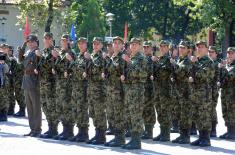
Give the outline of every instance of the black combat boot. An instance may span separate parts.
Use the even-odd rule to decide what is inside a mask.
[[[86,142],[88,144],[92,144],[93,141],[97,139],[99,132],[98,128],[97,130],[96,128],[95,136]]]
[[[172,127],[170,131],[172,133],[179,133],[179,131],[178,120],[173,120],[172,123]]]
[[[160,133],[157,137],[153,138],[153,141],[162,141],[163,142],[170,141],[170,129],[166,127],[160,127]]]
[[[105,142],[105,146],[114,147],[123,147],[121,146],[125,145],[125,136],[124,131],[116,131],[115,133],[115,137],[110,141],[106,143]]]
[[[131,150],[136,149],[141,149],[141,134],[136,132],[133,132],[131,136],[131,140],[121,148]]]
[[[109,121],[108,123],[108,128],[106,132],[106,135],[114,135],[114,130],[113,126]]]
[[[62,122],[63,127],[63,131],[58,135],[54,136],[53,139],[57,140],[61,139],[59,138],[62,137],[67,131],[67,126],[63,123]]]
[[[152,139],[153,137],[153,126],[151,125],[145,125],[145,130],[141,138],[142,139]]]
[[[7,121],[7,109],[4,109],[0,110],[0,122],[4,122]]]
[[[203,135],[202,131],[199,131],[199,138],[191,143],[190,144],[190,145],[195,146],[199,146],[199,145],[201,142]]]
[[[190,142],[190,136],[189,129],[184,129],[180,130],[180,136],[171,142],[174,143],[185,144],[189,144]]]
[[[207,130],[202,130],[201,132],[202,134],[201,139],[199,145],[200,147],[204,147],[211,146],[210,139],[210,132]]]
[[[25,117],[25,107],[20,107],[19,111],[12,116],[16,117]]]
[[[95,145],[105,144],[106,140],[105,132],[106,133],[105,131],[107,130],[98,129],[98,135],[95,140],[92,141],[92,144]]]
[[[59,140],[67,140],[72,138],[73,136],[74,138],[74,132],[73,134],[74,129],[74,125],[72,124],[67,124],[66,127],[67,125],[66,129],[67,128],[66,132],[61,136],[60,135]]]
[[[45,138],[46,139],[56,137],[54,136],[58,135],[58,123],[56,123],[48,122],[48,129],[49,127],[48,131],[43,134],[40,135],[40,138]]]
[[[74,141],[79,142],[87,142],[89,139],[88,131],[88,127],[82,127],[78,129],[78,134],[75,136],[69,139],[69,141],[71,141],[76,142]]]
[[[15,107],[14,104],[10,104],[10,106],[9,106],[7,115],[14,115],[14,111]]]
[[[212,129],[210,133],[210,137],[217,137],[217,133],[216,129],[217,123],[216,121],[212,121]]]
[[[197,131],[195,122],[192,122],[191,130],[190,135],[197,135]]]

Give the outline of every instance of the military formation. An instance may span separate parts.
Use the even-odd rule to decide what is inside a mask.
[[[0,121],[7,121],[7,114],[18,117],[25,116],[25,108],[26,104],[29,120],[30,132],[26,136],[81,142],[94,145],[104,145],[108,147],[121,147],[125,149],[141,149],[141,140],[150,139],[154,141],[165,142],[170,141],[170,133],[179,133],[179,137],[173,140],[172,143],[189,144],[202,147],[211,146],[210,137],[217,137],[216,126],[218,122],[216,108],[220,90],[221,91],[222,111],[227,129],[226,133],[219,137],[223,139],[235,140],[235,47],[228,47],[227,52],[227,58],[219,58],[219,51],[213,46],[207,47],[207,43],[199,40],[195,45],[191,42],[182,40],[178,45],[173,46],[166,40],[161,40],[157,51],[153,51],[152,41],[142,41],[138,38],[133,38],[126,44],[120,36],[113,37],[112,41],[105,44],[101,37],[94,37],[92,41],[92,49],[89,51],[87,38],[81,37],[77,39],[76,48],[72,48],[72,43],[68,34],[61,35],[60,48],[54,45],[53,33],[45,32],[43,39],[44,50],[38,50],[39,40],[34,34],[28,36],[23,46],[18,48],[19,56],[15,59],[12,48],[4,43],[0,47],[0,80],[1,84],[0,98]],[[45,115],[48,125],[48,131],[41,133],[41,108]],[[95,137],[89,137],[89,118],[92,118],[95,129]],[[153,138],[153,131],[156,119],[160,125],[160,134]],[[190,136],[199,133],[198,139],[191,143]],[[14,108],[16,100],[20,108],[18,113],[14,114]],[[61,121],[64,130],[58,134],[58,125]],[[106,141],[106,135],[114,134],[113,140]],[[78,127],[78,133],[74,134],[74,125]],[[130,141],[126,144],[126,137],[131,137]]]

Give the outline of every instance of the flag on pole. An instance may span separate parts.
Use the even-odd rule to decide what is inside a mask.
[[[124,41],[126,44],[128,32],[128,23],[126,21],[124,29]]]
[[[29,26],[28,17],[26,17],[26,20],[24,32],[24,35],[25,41],[26,39],[29,35],[30,34],[30,30]]]
[[[74,44],[76,41],[76,37],[75,28],[74,24],[72,24],[70,34],[70,36],[73,41]]]

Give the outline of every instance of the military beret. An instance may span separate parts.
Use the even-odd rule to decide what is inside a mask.
[[[139,43],[141,43],[141,39],[137,38],[136,39],[135,37],[131,39],[130,44],[135,43],[141,44]]]
[[[187,41],[183,41],[183,40],[179,43],[179,47],[185,47],[189,48],[190,46],[189,42]]]
[[[235,52],[235,47],[228,47],[227,52]]]
[[[83,42],[88,42],[87,39],[88,38],[83,37],[79,37],[77,41],[78,42],[82,41]]]
[[[196,46],[200,45],[204,45],[207,46],[207,43],[204,41],[198,41],[196,44]]]
[[[115,39],[116,40],[120,40],[123,44],[124,42],[124,41],[121,37],[117,36],[115,37],[113,37],[113,43]]]
[[[144,41],[143,44],[143,46],[152,46],[152,42],[150,41]]]
[[[169,46],[170,43],[166,40],[161,40],[159,44],[160,45],[165,45]]]
[[[217,54],[218,52],[215,46],[209,46],[209,49],[207,50],[211,51],[215,51]]]
[[[45,32],[44,34],[44,38],[48,38],[46,37],[50,38],[53,38],[53,34],[50,32]]]
[[[28,43],[28,41],[33,41],[37,42],[38,41],[38,37],[36,35],[32,34],[30,34],[29,37],[28,35],[26,39]]]
[[[94,37],[93,40],[93,42],[98,42],[102,43],[103,41],[104,40],[100,37]]]
[[[61,38],[61,40],[70,40],[70,38],[69,34],[63,34]]]

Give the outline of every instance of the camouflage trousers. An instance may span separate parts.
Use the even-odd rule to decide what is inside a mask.
[[[171,94],[172,110],[172,121],[176,121],[179,122],[180,118],[180,113],[181,109],[180,111],[181,107],[179,101],[180,97],[179,99],[179,95],[177,90],[177,86],[174,84],[172,84],[171,87]]]
[[[76,108],[75,107],[72,103],[72,91],[73,85],[71,79],[67,79],[63,78],[64,79],[59,79],[56,84],[57,100],[56,102],[58,103],[57,106],[58,113],[60,114],[59,118],[62,122],[64,124],[71,123],[69,124],[74,124],[75,116],[75,112]]]
[[[78,128],[84,127],[88,127],[89,125],[88,107],[87,96],[87,89],[88,85],[87,81],[75,81],[73,86],[72,95],[72,99],[71,104],[74,105],[75,109],[75,115],[74,120],[77,125]]]
[[[144,84],[142,83],[133,83],[131,84],[125,84],[125,91],[124,89],[125,95],[125,107],[128,109],[125,111],[129,112],[125,115],[130,118],[131,126],[131,131],[132,133],[135,132],[142,134],[144,130],[143,129],[144,122],[143,119],[144,100]]]
[[[218,100],[219,94],[217,86],[212,86],[212,114],[211,118],[212,116],[212,121],[215,122],[217,122],[218,124],[217,113],[216,108]]]
[[[93,119],[93,123],[96,129],[106,130],[107,129],[107,125],[105,109],[106,108],[105,101],[105,90],[104,83],[100,81],[97,82],[89,81],[88,90],[88,102],[89,114],[92,119]]]
[[[144,125],[147,125],[154,126],[154,125],[156,122],[156,117],[154,103],[154,87],[152,82],[151,81],[147,83],[145,83],[144,103],[143,116],[144,121]]]
[[[47,82],[49,83],[45,83],[41,84],[40,91],[42,107],[42,109],[46,117],[47,121],[52,123],[57,124],[59,123],[59,114],[57,109],[56,92],[56,83],[54,82]]]
[[[235,88],[226,88],[221,90],[221,96],[222,110],[222,114],[225,122],[225,126],[229,126],[231,125],[235,126]]]
[[[26,106],[26,104],[24,100],[24,92],[22,88],[21,89],[22,81],[23,80],[16,80],[15,83],[15,99],[20,107],[25,108]]]
[[[109,91],[111,90],[110,85],[110,83],[109,83],[105,84],[106,89],[105,87],[106,92],[105,95],[106,93],[105,97],[106,113],[108,124],[110,129],[113,130],[110,128],[113,128],[114,122],[114,108],[112,107],[112,103],[109,102],[112,102],[112,98],[110,93]]]
[[[192,93],[193,107],[192,106],[193,111],[193,115],[194,115],[195,122],[199,131],[203,130],[207,130],[210,131],[212,126],[211,120],[212,106],[212,102],[210,90],[209,86],[201,85],[202,86],[197,86]]]
[[[5,88],[0,88],[0,110],[3,110],[8,109],[9,105],[9,102],[7,94],[8,94],[8,90]]]
[[[112,85],[110,84],[107,88],[107,98],[109,99],[107,103],[107,110],[106,108],[107,115],[109,120],[108,120],[113,126],[115,131],[124,131],[125,129],[125,119],[124,115],[125,111],[124,106],[124,97],[123,88],[121,84],[117,85]],[[111,118],[113,119],[110,119]]]
[[[11,106],[14,110],[15,105],[15,101],[14,88],[14,84],[11,84],[8,89],[9,91],[7,95],[8,95],[9,107],[10,108]]]

